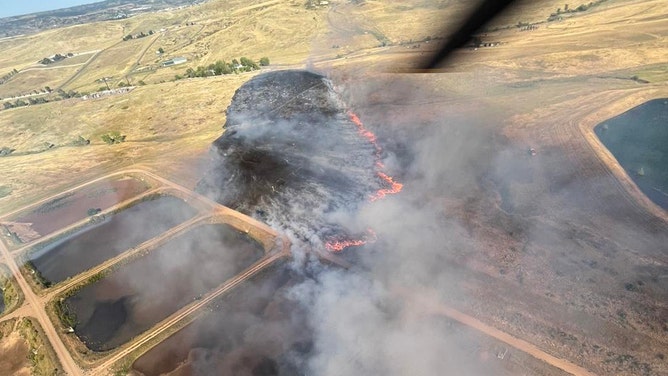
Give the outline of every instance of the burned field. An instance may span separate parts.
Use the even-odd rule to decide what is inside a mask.
[[[67,297],[61,304],[61,309],[74,323],[75,334],[93,351],[106,351],[119,346],[148,329],[180,308],[200,298],[206,293],[247,268],[263,256],[264,250],[261,244],[226,224],[206,224],[195,227],[145,255],[117,268],[87,285],[67,293]]]
[[[622,167],[644,194],[660,207],[668,209],[668,158],[665,147],[668,143],[668,98],[661,98],[644,103],[600,124],[595,127],[595,132],[601,141],[615,157]]]
[[[185,203],[182,199],[166,195],[155,195],[147,197],[112,215],[108,215],[89,225],[71,234],[29,252],[27,256],[30,267],[35,270],[36,277],[43,286],[48,286],[65,280],[126,251],[197,215],[196,209]]]
[[[16,244],[27,243],[83,220],[90,216],[147,191],[152,186],[147,181],[131,176],[123,176],[107,179],[68,193],[64,194],[25,212],[3,219],[1,224],[12,236]]]
[[[364,203],[400,189],[400,185],[393,181],[380,161],[382,151],[375,142],[375,136],[364,128],[357,116],[348,110],[328,80],[317,74],[304,71],[279,71],[260,75],[247,82],[237,90],[229,107],[223,135],[215,141],[211,152],[212,162],[206,175],[198,184],[198,191],[224,205],[260,220],[285,232],[296,242],[322,249],[340,245],[347,239],[366,236],[367,228],[358,228],[342,220]]]

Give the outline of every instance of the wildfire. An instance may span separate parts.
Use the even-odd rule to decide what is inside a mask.
[[[340,252],[346,248],[353,246],[359,246],[374,242],[377,240],[376,233],[371,229],[367,229],[368,236],[363,239],[355,240],[347,240],[339,241],[327,242],[325,246],[329,251],[336,253]]]
[[[381,199],[389,195],[399,193],[403,188],[403,184],[394,181],[392,177],[380,170],[386,168],[381,160],[382,156],[382,149],[378,143],[376,135],[367,129],[357,115],[350,111],[347,113],[352,122],[357,126],[358,132],[361,136],[367,139],[373,146],[375,150],[374,154],[376,160],[375,165],[378,170],[376,173],[380,179],[389,185],[389,188],[381,188],[369,198],[371,202]],[[370,229],[368,229],[370,236],[364,239],[327,242],[325,247],[332,252],[339,252],[346,248],[353,246],[359,246],[376,241],[376,234]]]
[[[372,202],[385,197],[386,195],[399,193],[403,189],[403,184],[394,181],[392,177],[384,173],[379,171],[377,173],[380,178],[389,184],[390,184],[391,188],[381,189],[376,192],[370,199]]]

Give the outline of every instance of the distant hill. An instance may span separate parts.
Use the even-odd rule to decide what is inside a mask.
[[[108,0],[100,2],[55,10],[10,17],[0,18],[0,37],[9,37],[19,35],[36,33],[44,30],[67,26],[107,20],[127,18],[140,13],[150,12],[168,8],[193,5],[205,2],[207,0]]]

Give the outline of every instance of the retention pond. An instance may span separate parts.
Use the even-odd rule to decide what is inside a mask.
[[[297,284],[302,283],[307,276],[293,271],[286,265],[277,265],[236,288],[228,295],[211,304],[210,311],[153,348],[135,361],[132,368],[144,376],[173,375],[185,376],[192,375],[301,375],[300,365],[294,362],[312,351],[312,334],[303,305],[292,299],[291,290]]]
[[[76,317],[75,333],[92,351],[104,351],[113,349],[152,327],[157,323],[250,266],[265,254],[262,245],[246,235],[225,224],[208,224],[199,226],[181,235],[141,257],[121,267],[98,281],[86,286],[64,301],[64,308],[69,315]]]
[[[644,194],[660,207],[668,210],[668,97],[649,101],[613,118],[605,121],[595,127],[594,131],[601,141],[614,156]]]
[[[106,218],[98,223],[84,228],[67,237],[52,243],[41,249],[30,254],[29,261],[37,272],[45,285],[57,283],[78,274],[154,237],[167,230],[195,216],[196,210],[180,199],[172,196],[159,195],[151,199],[143,201]]]
[[[14,233],[20,242],[26,243],[65,227],[84,219],[89,215],[89,211],[98,211],[105,210],[119,203],[142,193],[150,188],[149,184],[133,177],[125,176],[114,179],[110,179],[97,182],[73,192],[61,195],[35,208],[11,218],[5,226]]]

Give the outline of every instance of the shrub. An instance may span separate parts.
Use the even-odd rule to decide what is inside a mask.
[[[90,140],[85,138],[82,136],[78,136],[78,138],[71,142],[73,143],[70,143],[74,146],[83,146],[88,145],[90,144]]]
[[[9,155],[15,151],[16,150],[8,147],[1,147],[0,150],[0,156],[5,156]]]
[[[126,135],[121,135],[120,132],[116,131],[111,131],[101,136],[102,141],[103,141],[109,145],[121,143],[125,141]]]

